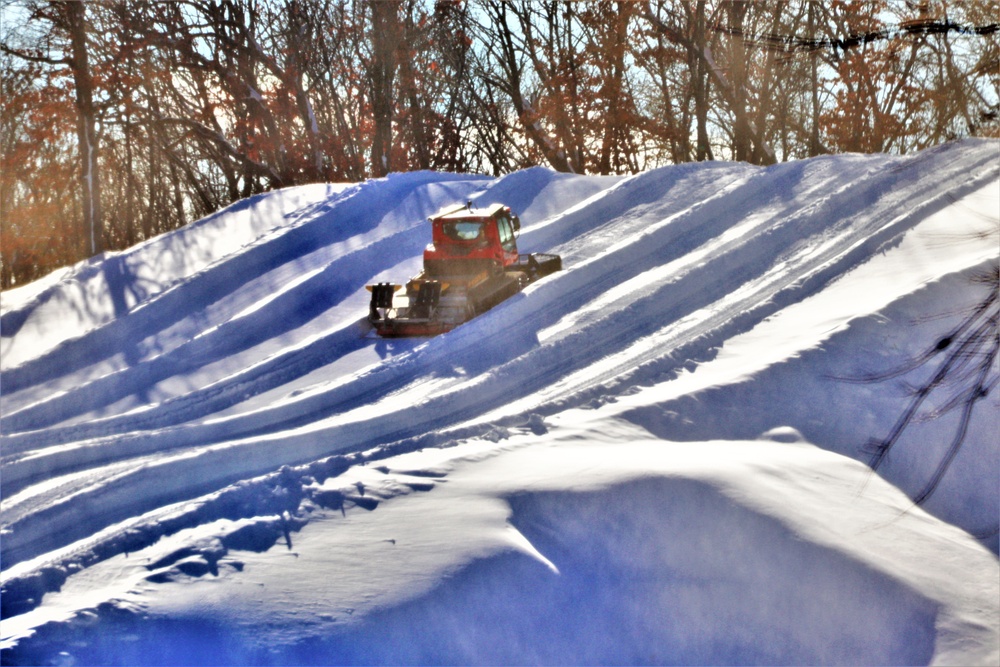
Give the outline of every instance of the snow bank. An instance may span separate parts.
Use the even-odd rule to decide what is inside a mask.
[[[684,664],[989,664],[998,657],[998,627],[983,623],[983,613],[1000,595],[995,558],[966,534],[914,508],[903,494],[875,477],[862,465],[804,442],[749,441],[667,442],[598,411],[553,418],[545,434],[515,434],[497,444],[485,440],[386,459],[376,468],[353,469],[319,486],[328,490],[361,488],[374,504],[345,511],[313,507],[308,525],[261,553],[233,548],[216,556],[214,577],[203,563],[219,545],[189,538],[186,552],[162,543],[102,564],[91,576],[115,574],[119,582],[117,612],[44,627],[19,659],[49,659],[56,648],[81,662],[108,661],[118,664],[212,663],[327,664],[599,664],[603,663]],[[50,603],[54,609],[80,595],[68,587]]]

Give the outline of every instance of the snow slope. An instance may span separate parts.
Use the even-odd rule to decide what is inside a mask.
[[[2,638],[5,662],[212,663],[996,663],[1000,656],[1000,570],[996,555],[1000,509],[997,392],[967,403],[949,398],[995,381],[996,302],[977,315],[975,308],[996,293],[1000,234],[1000,142],[967,140],[908,156],[832,156],[762,168],[716,163],[670,167],[627,178],[570,176],[535,168],[498,179],[422,172],[351,185],[307,186],[264,195],[125,252],[95,259],[0,296],[2,475]],[[565,268],[449,334],[428,340],[383,341],[366,334],[367,282],[408,276],[419,268],[428,216],[443,205],[466,200],[507,203],[522,216],[521,250],[560,253]],[[884,442],[917,395],[922,403],[874,473],[872,443]],[[954,379],[919,392],[957,347]]]

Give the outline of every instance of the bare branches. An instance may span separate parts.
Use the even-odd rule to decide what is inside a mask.
[[[8,219],[28,220],[41,214],[32,199],[55,201],[30,232],[19,222],[18,233],[27,238],[49,233],[56,250],[3,252],[0,286],[9,287],[100,249],[123,247],[229,202],[275,187],[320,181],[355,181],[392,170],[439,169],[500,174],[539,163],[564,172],[624,174],[687,160],[732,159],[764,164],[836,151],[914,151],[958,136],[1000,136],[1000,84],[996,18],[985,0],[956,4],[872,0],[844,3],[714,0],[363,0],[91,0],[23,0],[20,25],[0,35],[5,81],[30,75],[31,84],[4,101],[13,116],[0,146],[0,159],[36,163],[34,171],[4,169],[0,176]],[[54,151],[73,151],[82,184],[71,196],[57,193],[47,182],[68,160]],[[44,126],[62,133],[43,145],[33,138]]]

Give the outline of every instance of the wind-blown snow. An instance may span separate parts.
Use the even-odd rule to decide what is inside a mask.
[[[566,175],[535,168],[497,179],[423,172],[347,185],[294,188],[257,197],[128,251],[100,257],[1,296],[3,662],[212,663],[996,663],[1000,656],[998,399],[995,390],[975,401],[960,450],[924,504],[915,507],[962,425],[957,410],[926,420],[963,386],[941,385],[874,473],[870,444],[882,441],[948,351],[939,343],[996,290],[1000,221],[1000,143],[967,140],[908,156],[831,156],[767,167],[716,163],[676,166],[625,178]],[[415,274],[429,233],[425,218],[443,205],[466,200],[507,203],[522,217],[521,251],[559,252],[565,268],[445,336],[397,341],[376,340],[364,327],[368,283]],[[989,354],[988,334],[964,367]]]

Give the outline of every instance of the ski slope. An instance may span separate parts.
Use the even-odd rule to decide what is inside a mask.
[[[312,185],[261,195],[124,252],[95,258],[0,296],[3,643],[6,663],[66,658],[103,662],[191,662],[191,654],[149,651],[165,637],[189,637],[210,617],[220,638],[204,640],[196,661],[261,663],[414,662],[983,663],[1000,657],[997,543],[1000,410],[996,390],[973,402],[962,446],[921,507],[915,507],[962,425],[947,403],[962,382],[935,390],[874,474],[870,443],[884,439],[943,356],[932,354],[995,289],[1000,244],[1000,142],[969,140],[906,156],[831,156],[761,168],[733,163],[684,164],[626,178],[565,175],[536,167],[501,178],[419,172],[353,184]],[[401,279],[419,270],[429,215],[447,204],[504,202],[521,215],[521,252],[558,252],[565,268],[470,322],[434,339],[377,340],[364,324],[369,282]],[[383,524],[414,538],[405,559],[389,559],[361,537]],[[547,616],[510,586],[512,580],[547,592]],[[567,613],[582,601],[604,610],[598,621]],[[277,592],[265,599],[246,597],[250,580]],[[97,635],[138,637],[131,652]],[[989,331],[960,374],[989,352]],[[982,371],[986,386],[998,375],[995,360]],[[736,534],[746,553],[720,546]],[[624,608],[617,635],[605,622]],[[238,649],[221,640],[237,627]],[[855,637],[829,635],[830,623]],[[806,576],[814,588],[792,593]]]

